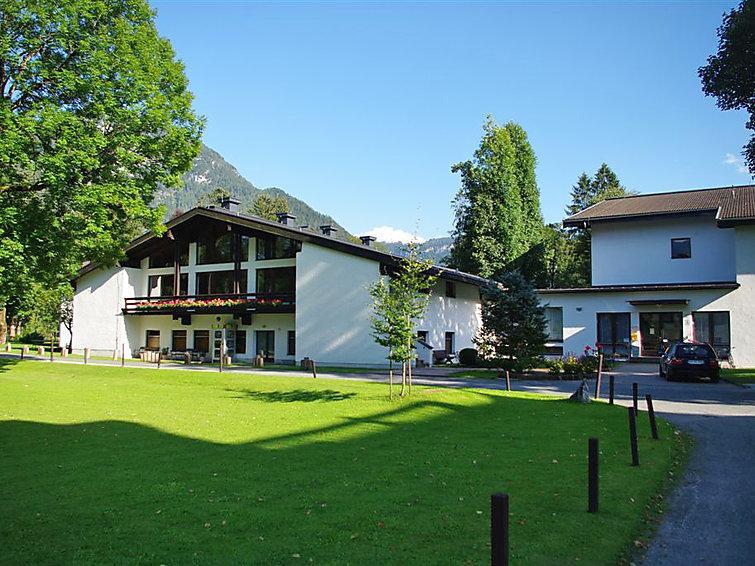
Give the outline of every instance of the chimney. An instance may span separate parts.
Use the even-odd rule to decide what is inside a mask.
[[[366,235],[364,236],[360,236],[359,239],[361,240],[362,244],[369,247],[372,246],[372,242],[376,241],[375,237],[370,235]]]
[[[334,236],[337,231],[337,230],[333,225],[329,224],[325,225],[322,225],[319,227],[323,235],[328,236]]]
[[[277,212],[276,215],[278,223],[288,226],[293,226],[295,221],[296,217],[286,212]]]
[[[240,201],[233,197],[225,197],[220,200],[220,207],[231,212],[238,213],[239,209]]]

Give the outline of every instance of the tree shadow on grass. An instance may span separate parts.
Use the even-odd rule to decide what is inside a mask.
[[[330,402],[347,400],[357,395],[355,393],[345,393],[330,389],[320,390],[308,390],[302,389],[279,391],[265,391],[226,389],[226,391],[240,394],[233,398],[243,398],[273,403],[276,402],[284,403],[299,402],[319,402],[317,401]]]
[[[606,520],[624,524],[635,516],[615,512],[587,518],[581,491],[570,488],[583,474],[584,458],[570,458],[577,437],[581,448],[599,430],[606,461],[616,446],[621,447],[620,470],[637,477],[651,466],[646,451],[641,470],[630,468],[625,455],[625,413],[600,406],[579,406],[486,394],[483,402],[465,405],[430,401],[407,401],[384,410],[331,418],[318,428],[233,445],[192,438],[190,429],[182,436],[145,425],[120,421],[55,424],[14,420],[0,421],[0,540],[4,563],[290,563],[367,564],[486,563],[489,555],[488,496],[502,489],[512,494],[512,552],[524,562],[544,563],[566,547],[582,552],[585,522],[609,528],[603,542],[611,547],[599,556],[613,556],[624,540]],[[609,463],[601,467],[605,509],[614,508],[613,498],[639,497],[636,484],[616,476],[617,468]],[[618,419],[620,435],[611,439],[606,430],[609,419]],[[280,419],[296,418],[295,407],[280,410]],[[618,495],[609,495],[615,483]]]
[[[0,356],[0,373],[5,372],[11,370],[14,366],[20,362],[20,358],[14,355],[2,353]]]

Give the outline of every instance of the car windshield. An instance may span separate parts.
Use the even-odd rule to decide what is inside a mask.
[[[679,344],[676,349],[675,356],[683,358],[694,357],[714,357],[715,354],[710,346],[701,344]]]

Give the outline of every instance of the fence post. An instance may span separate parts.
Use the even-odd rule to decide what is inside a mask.
[[[86,365],[88,361],[90,349],[87,347],[85,348],[84,349],[84,364]]]
[[[595,399],[599,399],[600,397],[601,382],[602,376],[603,354],[599,354],[599,362],[596,379],[595,395]]]
[[[121,347],[121,367],[124,367],[125,365],[125,344],[122,344]]]
[[[615,382],[614,375],[612,374],[610,375],[609,376],[609,404],[612,405],[614,404],[614,390]]]
[[[24,345],[22,346],[21,355],[21,360],[23,360],[25,356],[26,355],[27,355],[29,351],[28,346]]]
[[[160,369],[161,365],[161,361],[162,353],[159,349],[156,353],[157,357],[157,369]]]
[[[510,375],[510,371],[508,370],[506,370],[506,389],[507,391],[511,391]]]
[[[588,445],[588,512],[597,514],[599,505],[599,440],[596,438],[589,438]]]
[[[651,394],[646,394],[646,399],[651,430],[652,436],[653,439],[657,440],[659,439],[656,421],[654,411],[652,399]]]
[[[41,357],[44,357],[45,351],[44,346],[38,346],[37,351],[37,355]]]
[[[316,362],[313,360],[311,360],[311,366],[313,377],[313,378],[317,378]]]
[[[636,418],[636,412],[632,407],[628,407],[629,427],[632,462],[632,466],[639,466],[639,460],[637,439]]]
[[[55,334],[51,335],[50,344],[50,362],[54,362],[54,335]]]
[[[509,501],[508,494],[502,493],[496,493],[491,496],[491,566],[508,566],[509,562]]]
[[[638,382],[633,382],[632,386],[633,406],[635,413],[638,413]]]

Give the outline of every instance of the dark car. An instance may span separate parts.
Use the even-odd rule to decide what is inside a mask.
[[[696,342],[680,342],[671,345],[660,357],[659,364],[659,375],[670,381],[686,377],[704,377],[715,383],[719,381],[720,371],[719,362],[715,351],[709,344]]]

